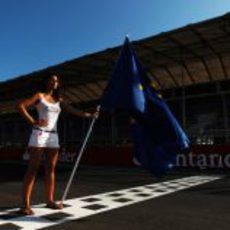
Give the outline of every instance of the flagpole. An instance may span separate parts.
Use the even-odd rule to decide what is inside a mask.
[[[94,125],[97,118],[98,117],[94,117],[92,120],[86,135],[79,152],[77,159],[76,159],[74,167],[72,171],[69,179],[65,189],[63,195],[61,199],[61,204],[63,204],[63,203],[66,198],[74,177],[76,171],[78,167],[83,154],[87,143],[90,135],[92,131]],[[100,110],[100,106],[101,105],[97,106],[97,112],[101,111]]]

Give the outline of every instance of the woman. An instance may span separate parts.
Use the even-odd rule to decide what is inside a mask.
[[[31,208],[31,196],[36,174],[40,165],[43,153],[45,152],[45,178],[46,198],[47,208],[56,209],[63,209],[62,205],[55,203],[54,199],[55,181],[55,168],[58,158],[59,144],[57,130],[57,121],[62,108],[74,115],[89,118],[98,117],[98,112],[94,113],[93,114],[77,110],[65,102],[59,93],[60,83],[58,78],[56,75],[52,75],[46,80],[45,91],[43,92],[39,92],[30,98],[24,100],[19,103],[17,108],[21,114],[32,127],[32,133],[28,145],[30,154],[30,158],[26,174],[25,173],[23,188],[23,205],[20,211],[21,214],[28,215],[34,215],[33,211]],[[38,119],[36,120],[31,116],[27,110],[29,106],[35,106],[38,113]]]

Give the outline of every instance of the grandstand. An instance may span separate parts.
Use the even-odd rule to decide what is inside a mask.
[[[230,122],[229,118],[230,112],[230,13],[219,17],[193,24],[188,25],[181,28],[166,32],[133,42],[134,47],[141,62],[151,76],[155,85],[160,89],[169,106],[190,137],[194,146],[202,147],[212,146],[218,151],[228,152],[230,137]],[[55,72],[60,75],[63,83],[63,93],[69,102],[78,108],[89,109],[95,108],[98,103],[114,66],[120,50],[119,46],[71,60],[63,63],[0,83],[0,135],[1,157],[11,158],[15,157],[20,158],[18,151],[24,152],[30,132],[30,128],[22,119],[14,108],[19,99],[25,98],[34,93],[43,77],[50,72]],[[130,146],[128,122],[125,114],[120,113],[116,114],[102,114],[96,125],[91,138],[91,144],[95,149],[103,145],[101,156],[105,157],[107,148],[123,148],[121,156],[126,148]],[[63,150],[74,148],[80,144],[88,127],[89,121],[75,118],[67,114],[62,114],[60,121],[60,137]],[[94,162],[95,159],[91,158],[89,162]],[[129,157],[130,151],[126,150]],[[217,146],[221,146],[219,151]],[[117,163],[122,162],[117,159]]]

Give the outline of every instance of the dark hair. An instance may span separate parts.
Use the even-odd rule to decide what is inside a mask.
[[[47,89],[47,84],[50,79],[54,76],[56,76],[58,79],[58,85],[57,89],[54,89],[53,91],[53,95],[52,95],[56,101],[59,101],[61,97],[60,93],[61,83],[59,75],[56,73],[49,73],[49,75],[47,74],[43,79],[42,90],[44,93]]]

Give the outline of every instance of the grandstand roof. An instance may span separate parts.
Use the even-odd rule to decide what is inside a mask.
[[[140,40],[132,42],[139,58],[150,75],[152,75],[156,85],[162,90],[203,83],[226,80],[230,78],[230,13],[222,16],[197,23],[188,25],[181,28],[166,32]],[[54,66],[19,77],[15,79],[0,83],[0,113],[14,111],[16,101],[32,94],[37,84],[47,72],[52,71],[59,73],[65,86],[64,89],[66,97],[71,101],[75,103],[85,102],[98,99],[102,92],[111,73],[120,50],[119,46],[71,60]]]

